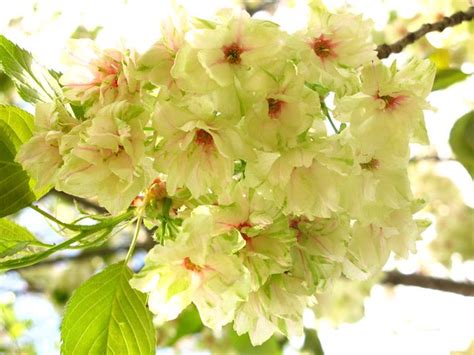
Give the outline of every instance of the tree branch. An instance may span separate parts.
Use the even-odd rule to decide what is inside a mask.
[[[415,286],[425,288],[460,294],[466,296],[474,296],[474,283],[464,282],[457,282],[452,280],[432,277],[419,274],[410,274],[406,275],[396,271],[386,272],[385,278],[380,282],[384,284]]]
[[[420,274],[410,274],[406,275],[397,271],[385,272],[385,276],[380,283],[391,285],[399,285],[414,286],[448,292],[459,294],[466,296],[474,296],[474,283],[464,282],[457,282],[452,280],[432,277]],[[88,259],[95,256],[104,257],[118,253],[127,251],[127,246],[113,248],[107,247],[85,250],[76,255],[70,256],[63,256],[44,260],[29,267],[36,267],[40,266],[53,265],[57,263],[71,261]],[[148,251],[156,244],[150,237],[144,242],[137,244],[136,250]]]
[[[455,13],[449,17],[445,17],[441,20],[437,22],[424,24],[417,30],[415,32],[411,32],[398,41],[392,44],[382,44],[377,47],[378,57],[381,59],[386,58],[393,53],[399,53],[407,46],[413,43],[424,36],[428,33],[437,31],[441,32],[448,27],[452,27],[466,21],[471,21],[474,17],[474,6],[470,6],[467,11],[460,11]]]

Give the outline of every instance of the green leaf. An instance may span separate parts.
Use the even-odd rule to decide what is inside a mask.
[[[121,262],[110,266],[87,281],[76,290],[67,304],[61,329],[62,347],[61,345],[62,354],[68,355],[97,354],[103,355],[108,354],[155,354],[156,334],[151,315],[146,306],[146,296],[131,287],[128,282],[132,276],[132,272],[124,263]]]
[[[330,91],[329,89],[324,86],[320,85],[321,84],[315,83],[305,82],[305,85],[310,89],[318,93],[321,97],[325,97]]]
[[[6,74],[1,71],[0,72],[0,93],[6,92],[13,88],[14,85],[13,84],[11,80]]]
[[[20,226],[12,221],[5,218],[0,218],[0,258],[12,255],[22,250],[31,245],[40,246],[48,246],[38,241],[27,229]]]
[[[72,33],[71,38],[76,39],[88,38],[89,39],[95,40],[98,34],[103,28],[102,26],[97,26],[93,29],[90,30],[85,27],[81,25],[76,28],[76,30]]]
[[[462,81],[470,75],[464,73],[459,69],[443,69],[437,71],[434,82],[433,87],[433,91],[438,90],[444,89],[458,82]]]
[[[316,330],[312,329],[305,329],[305,340],[302,351],[308,352],[313,355],[324,355],[324,352]]]
[[[457,159],[468,171],[472,178],[474,178],[474,111],[471,111],[457,120],[450,133],[450,137],[449,141],[451,148]]]
[[[25,101],[33,103],[40,101],[45,102],[55,101],[56,98],[61,98],[62,94],[60,86],[56,78],[47,70],[34,61],[30,53],[15,44],[2,35],[0,35],[0,67],[14,82],[20,95]]]
[[[6,106],[0,105],[0,217],[14,213],[37,200],[48,191],[35,189],[35,183],[22,168],[21,165],[15,162],[15,157],[21,145],[27,141],[32,136],[33,128],[33,117],[28,113],[14,106]]]

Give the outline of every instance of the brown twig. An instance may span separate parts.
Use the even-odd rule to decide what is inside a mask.
[[[449,27],[452,27],[466,21],[471,21],[474,17],[474,6],[470,6],[467,11],[459,11],[448,17],[444,17],[442,20],[432,23],[423,24],[418,30],[409,33],[401,39],[394,43],[389,45],[387,44],[382,44],[377,47],[378,57],[381,59],[386,58],[393,53],[399,53],[407,46],[413,43],[424,36],[428,33],[438,31],[440,32]]]
[[[385,277],[381,282],[385,284],[414,286],[426,288],[460,294],[466,296],[474,296],[474,283],[462,282],[457,282],[452,280],[432,277],[419,274],[410,274],[406,275],[395,271],[387,272]]]

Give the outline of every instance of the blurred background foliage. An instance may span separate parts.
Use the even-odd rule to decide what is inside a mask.
[[[429,58],[436,64],[438,70],[431,102],[436,107],[438,103],[447,106],[428,116],[428,128],[433,145],[425,148],[415,146],[410,171],[415,195],[427,201],[426,207],[420,213],[434,222],[418,243],[418,253],[405,261],[392,259],[386,269],[450,278],[460,281],[474,281],[474,201],[471,178],[474,174],[474,57],[474,20],[439,33],[432,33],[395,56],[401,60],[413,56]],[[125,254],[130,232],[126,228],[117,236],[98,248],[84,252],[61,254],[59,260],[0,275],[0,354],[47,354],[58,353],[58,337],[59,315],[75,288],[104,266],[120,259]],[[282,337],[274,337],[260,347],[253,348],[247,336],[240,337],[229,327],[216,334],[204,328],[194,307],[189,307],[176,320],[157,327],[159,353],[168,354],[181,353],[268,354],[324,354],[338,354],[331,345],[338,334],[337,330],[351,323],[363,324],[368,299],[382,293],[382,308],[391,306],[390,300],[396,293],[390,285],[376,286],[385,278],[383,274],[373,280],[357,283],[342,279],[336,282],[324,293],[317,296],[318,303],[304,318],[308,328],[304,338],[288,340]],[[46,64],[53,65],[56,52],[44,53],[37,48],[47,45],[54,31],[61,31],[61,38],[97,38],[110,29],[110,15],[101,13],[88,17],[94,2],[66,2],[78,16],[73,22],[64,5],[45,0],[25,0],[11,5],[1,4],[0,26],[12,40],[26,44]],[[368,1],[347,1],[348,5],[374,20],[375,26],[374,37],[377,43],[392,43],[427,22],[433,22],[460,10],[466,10],[469,5],[467,0],[418,0],[409,1],[372,0]],[[298,1],[256,1],[208,1],[211,6],[236,5],[244,7],[250,12],[263,17],[269,12],[284,18],[285,8],[297,6]],[[78,207],[93,211],[88,204],[76,204],[64,195],[50,194],[43,199],[43,205],[64,220],[72,220],[81,215]],[[23,211],[12,217],[45,240],[56,242],[59,238],[52,227],[31,212]],[[0,104],[15,104],[31,110],[18,96],[10,79],[0,71]],[[464,331],[464,337],[446,345],[445,350],[454,354],[474,354],[474,332]],[[134,269],[139,270],[149,243],[145,238],[140,241],[141,250],[133,259]],[[107,0],[108,6],[125,7],[141,1]],[[343,6],[346,1],[327,1],[329,7]],[[469,92],[459,103],[452,98]],[[474,312],[473,300],[471,296],[468,311]],[[439,307],[450,307],[451,298]],[[466,326],[461,319],[457,326],[465,330]],[[394,332],[405,325],[401,323],[394,326]],[[115,22],[124,21],[119,15]],[[38,307],[44,311],[38,316]],[[338,341],[344,342],[341,334]]]

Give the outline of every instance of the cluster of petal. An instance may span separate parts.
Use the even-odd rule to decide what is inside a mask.
[[[428,61],[414,59],[398,71],[396,61],[389,68],[379,61],[369,64],[363,68],[361,76],[362,84],[359,92],[353,95],[340,98],[336,111],[337,117],[341,122],[351,122],[351,130],[356,138],[364,136],[376,137],[367,142],[367,146],[373,148],[389,139],[399,138],[399,147],[406,151],[406,140],[416,143],[427,144],[428,139],[424,122],[423,110],[430,108],[426,101],[426,97],[430,92],[436,70],[434,64]]]
[[[307,28],[298,34],[303,40],[297,45],[301,46],[301,56],[307,63],[313,80],[331,89],[340,95],[358,91],[357,78],[354,71],[361,66],[368,64],[376,58],[375,46],[371,38],[372,24],[361,16],[348,13],[329,13],[320,7],[311,14]]]
[[[370,36],[371,24],[359,16],[343,12],[331,13],[313,0],[306,28],[294,33],[286,33],[274,22],[253,18],[245,12],[222,11],[212,19],[190,18],[182,11],[162,25],[162,37],[143,54],[112,49],[100,50],[90,41],[75,43],[67,56],[70,65],[61,77],[65,100],[36,106],[36,133],[22,148],[16,158],[41,186],[51,186],[77,196],[93,198],[115,215],[133,206],[144,216],[148,227],[156,227],[157,244],[147,255],[144,268],[131,280],[133,287],[149,294],[149,306],[159,322],[176,318],[188,304],[195,304],[205,325],[217,330],[231,321],[238,334],[248,333],[253,344],[260,344],[274,334],[302,335],[304,309],[313,304],[315,295],[343,275],[356,280],[364,280],[379,272],[392,252],[404,257],[414,250],[414,244],[425,224],[412,218],[423,202],[413,197],[408,177],[409,143],[428,143],[423,114],[436,70],[428,61],[412,60],[405,65],[395,62],[389,65],[376,59],[375,46]],[[325,119],[332,116],[344,124],[333,123],[334,135],[328,131]]]
[[[73,40],[69,43],[69,47],[63,58],[64,63],[67,69],[61,76],[60,81],[64,88],[65,97],[72,102],[81,105],[86,108],[86,116],[90,116],[97,112],[100,108],[116,101],[126,100],[129,101],[138,100],[140,85],[136,78],[135,69],[136,54],[113,49],[100,50],[91,40]]]
[[[151,160],[145,156],[145,134],[143,129],[149,118],[142,108],[128,103],[123,100],[106,106],[99,110],[93,120],[84,122],[81,133],[76,136],[76,142],[64,160],[64,164],[59,171],[56,184],[58,189],[71,194],[87,198],[97,198],[98,202],[112,213],[116,214],[128,207],[135,196],[139,194],[152,178],[150,174]]]
[[[21,147],[16,158],[37,182],[39,188],[52,187],[55,183],[59,168],[63,165],[62,144],[63,138],[77,126],[81,123],[66,112],[58,111],[55,104],[51,103],[37,103],[35,110],[35,119],[36,131],[33,137]],[[65,137],[64,141],[69,140]]]
[[[240,302],[246,299],[249,285],[248,278],[248,273],[237,256],[232,254],[244,246],[243,240],[236,238],[220,238],[212,234],[212,216],[207,208],[203,206],[196,209],[190,217],[185,222],[181,233],[176,240],[166,242],[163,246],[159,245],[154,247],[147,256],[146,265],[131,281],[132,286],[144,292],[150,292],[149,307],[158,316],[158,320],[164,321],[176,318],[182,310],[192,302],[199,310],[203,323],[210,328],[218,329],[233,320],[236,306]]]

